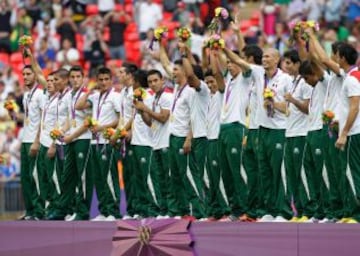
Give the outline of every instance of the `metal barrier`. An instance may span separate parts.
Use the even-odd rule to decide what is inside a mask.
[[[16,180],[6,181],[7,182],[0,181],[0,214],[3,214],[11,212],[16,212],[23,211],[24,209],[24,205],[23,201],[22,194],[20,179],[14,179]]]

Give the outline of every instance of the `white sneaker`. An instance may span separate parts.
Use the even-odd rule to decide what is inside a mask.
[[[139,214],[134,214],[133,216],[133,220],[134,219],[138,220],[142,218],[141,217]]]
[[[116,221],[116,218],[112,215],[110,215],[106,217],[105,220],[106,221]]]
[[[65,216],[65,221],[73,221],[76,217],[76,213],[71,214],[73,215],[69,215],[69,214]]]
[[[104,215],[100,214],[99,215],[92,219],[90,220],[93,221],[105,221],[106,219],[106,217]]]
[[[272,221],[274,222],[278,222],[279,223],[283,222],[287,222],[289,221],[282,216],[278,216]]]
[[[124,215],[126,216],[123,216],[122,220],[130,220],[135,219],[133,217],[129,215]]]
[[[179,220],[183,218],[180,216],[174,216],[173,218],[177,220]]]
[[[204,222],[208,221],[208,218],[201,218],[196,221],[202,222]]]
[[[257,221],[260,222],[270,222],[274,221],[274,217],[271,215],[267,214],[263,216]]]
[[[330,219],[326,218],[325,218],[321,220],[319,220],[319,223],[330,223]]]

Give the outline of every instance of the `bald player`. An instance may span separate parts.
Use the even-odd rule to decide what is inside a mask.
[[[276,49],[270,48],[264,51],[262,59],[262,67],[250,64],[237,56],[232,54],[227,54],[232,61],[241,67],[244,72],[250,72],[256,87],[257,100],[258,106],[256,115],[259,126],[259,173],[260,189],[258,190],[260,203],[260,208],[258,212],[259,221],[268,222],[268,221],[283,222],[290,218],[292,214],[289,202],[285,201],[286,187],[285,182],[286,176],[283,161],[285,139],[286,119],[286,105],[284,95],[288,91],[292,83],[292,78],[277,67],[281,58],[279,53]],[[270,89],[274,95],[272,99],[264,99],[264,93],[265,89]]]

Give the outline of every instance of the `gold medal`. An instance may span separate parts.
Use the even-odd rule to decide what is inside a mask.
[[[290,114],[290,110],[288,109],[286,109],[286,111],[285,115],[288,117]]]
[[[30,121],[28,117],[26,117],[25,120],[25,125],[29,125]]]
[[[76,120],[74,119],[72,119],[71,123],[73,128],[77,127],[76,126]]]
[[[223,110],[225,114],[226,113],[228,112],[228,105],[225,105]]]
[[[174,121],[174,117],[171,113],[170,120],[170,122],[173,122]]]
[[[152,122],[151,129],[154,131],[157,127],[157,125],[153,123]]]

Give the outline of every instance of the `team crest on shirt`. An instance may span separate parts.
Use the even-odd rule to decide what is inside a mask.
[[[322,154],[321,149],[317,148],[316,150],[315,148],[315,155],[321,155]]]
[[[282,148],[282,144],[280,143],[276,143],[275,148],[281,150]]]
[[[297,148],[294,148],[293,153],[295,154],[299,154],[300,152],[299,148],[295,147]]]

